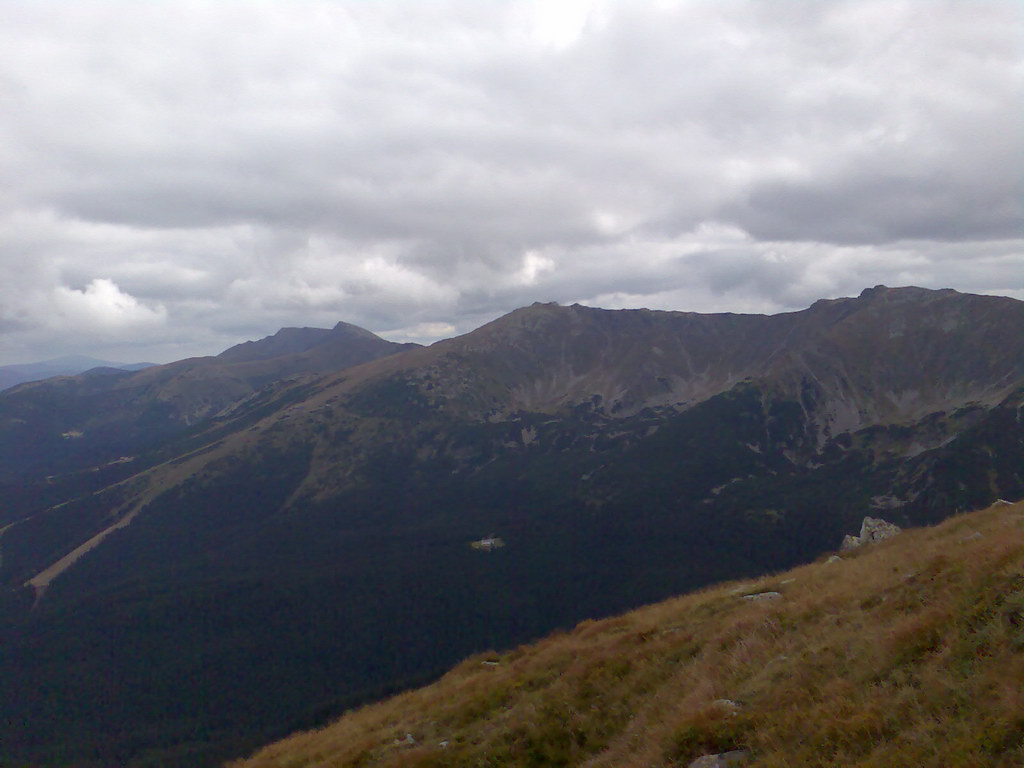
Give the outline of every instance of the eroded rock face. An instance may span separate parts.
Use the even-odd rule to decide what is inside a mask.
[[[865,517],[861,527],[860,537],[861,541],[865,543],[888,538],[901,532],[901,528],[894,524],[878,518]]]
[[[862,543],[858,536],[849,535],[844,536],[841,546],[841,551],[848,551],[859,547]]]
[[[874,518],[867,516],[863,520],[859,536],[846,535],[841,546],[841,551],[847,551],[861,546],[865,544],[889,538],[897,534],[902,530],[899,526],[879,518]]]

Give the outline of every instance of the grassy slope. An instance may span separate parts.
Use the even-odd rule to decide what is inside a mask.
[[[919,766],[1020,766],[1024,759],[1024,503],[958,516],[936,527],[909,531],[831,563],[821,561],[751,583],[721,585],[606,620],[584,622],[573,630],[512,651],[470,658],[432,685],[353,712],[323,729],[297,735],[267,748],[231,768],[309,768],[324,766],[684,766],[701,754],[745,747],[753,751],[749,766]],[[741,595],[762,590],[782,591],[781,599],[748,602]],[[737,712],[715,701],[725,697],[741,703]]]

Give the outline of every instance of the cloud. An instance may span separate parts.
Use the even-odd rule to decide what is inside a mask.
[[[163,306],[150,307],[141,303],[134,297],[122,291],[112,280],[97,277],[81,290],[59,286],[53,291],[52,302],[57,326],[61,328],[68,326],[80,329],[84,328],[99,333],[134,333],[149,326],[160,326],[166,322],[167,312]]]
[[[833,0],[616,2],[609,0],[510,3],[312,0],[306,3],[132,2],[0,2],[6,22],[0,30],[0,171],[9,182],[0,191],[0,363],[49,354],[71,337],[100,354],[166,358],[216,350],[289,324],[331,326],[337,319],[420,338],[429,328],[461,331],[532,300],[623,302],[674,309],[776,311],[879,283],[909,282],[991,292],[1018,292],[1024,268],[1024,114],[1023,7],[1013,0]]]
[[[431,342],[435,340],[452,336],[456,331],[456,327],[450,323],[438,322],[426,322],[403,328],[386,330],[385,334],[390,339],[398,341]]]

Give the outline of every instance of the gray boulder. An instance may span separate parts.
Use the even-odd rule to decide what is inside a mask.
[[[867,516],[863,520],[859,536],[846,535],[841,546],[842,552],[857,548],[866,544],[892,537],[902,531],[899,526],[879,518]]]

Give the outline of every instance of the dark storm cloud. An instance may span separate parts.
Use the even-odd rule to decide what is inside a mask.
[[[700,310],[778,311],[882,282],[1024,294],[1022,242],[1022,8],[1014,0],[777,2],[467,2],[149,3],[22,3],[0,0],[6,23],[0,31],[0,170],[11,182],[0,189],[0,363],[83,347],[108,356],[164,358],[209,351],[289,325],[330,325],[342,319],[407,338],[429,338],[462,330],[535,299]]]
[[[883,243],[912,239],[949,240],[983,240],[1013,237],[1024,231],[1024,203],[1019,190],[1008,184],[1000,190],[993,184],[963,184],[951,179],[945,172],[936,169],[911,177],[880,173],[847,178],[833,185],[826,183],[769,183],[752,190],[746,200],[731,204],[722,210],[722,219],[733,222],[757,238],[768,240],[813,240],[829,243]]]

